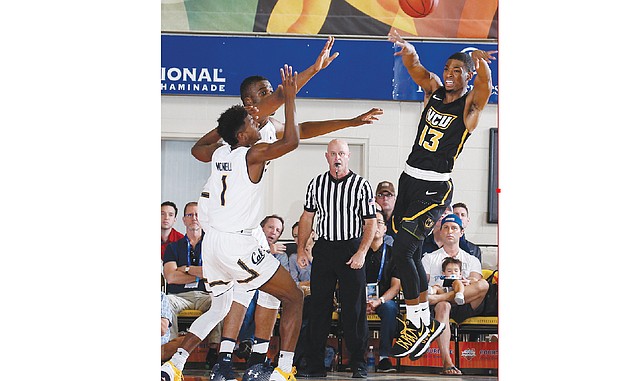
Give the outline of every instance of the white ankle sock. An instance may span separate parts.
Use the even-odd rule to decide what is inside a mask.
[[[177,351],[172,357],[170,361],[175,367],[181,371],[183,371],[184,366],[190,354],[185,349],[180,347]]]
[[[219,353],[232,353],[235,347],[235,343],[237,343],[233,340],[227,339],[223,339],[222,341],[221,339]]]
[[[265,354],[268,352],[269,344],[270,344],[268,340],[267,342],[257,343],[255,343],[252,347],[252,352],[254,353]]]
[[[431,320],[430,313],[429,305],[428,301],[424,302],[421,302],[419,305],[421,309],[420,315],[422,323],[426,326],[428,327],[430,324],[430,318]]]
[[[459,292],[455,293],[455,301],[457,305],[463,305],[464,303],[464,294],[462,292]]]
[[[406,311],[407,319],[412,322],[415,327],[419,328],[421,323],[420,318],[420,306],[421,305],[418,304],[414,305],[406,305]]]
[[[290,373],[292,369],[293,358],[294,356],[294,352],[284,351],[280,351],[280,354],[278,362],[278,366],[283,372]]]

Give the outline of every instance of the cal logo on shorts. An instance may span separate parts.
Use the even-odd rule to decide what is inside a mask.
[[[260,247],[256,251],[252,253],[252,260],[253,264],[257,265],[262,262],[262,261],[265,257],[266,254],[264,250]]]

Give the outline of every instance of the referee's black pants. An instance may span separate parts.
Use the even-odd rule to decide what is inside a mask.
[[[357,366],[366,366],[365,353],[368,342],[368,328],[366,316],[366,285],[365,266],[357,270],[352,269],[345,263],[355,254],[362,238],[343,241],[327,241],[319,238],[312,250],[313,256],[310,285],[311,291],[307,360],[309,369],[314,372],[323,371],[326,344],[332,319],[332,302],[337,280],[339,285],[339,301],[341,305],[341,318],[345,341],[350,355],[349,364],[354,371]]]

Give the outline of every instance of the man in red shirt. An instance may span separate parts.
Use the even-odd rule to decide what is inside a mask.
[[[166,201],[161,204],[161,259],[163,260],[164,253],[166,248],[169,243],[175,242],[184,237],[184,235],[173,228],[174,223],[175,224],[178,211],[177,205],[170,201]]]

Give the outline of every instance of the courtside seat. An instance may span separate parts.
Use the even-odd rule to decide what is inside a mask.
[[[475,316],[469,318],[458,324],[453,320],[450,322],[456,324],[457,334],[463,334],[475,333],[478,334],[494,334],[498,333],[498,316]],[[494,270],[490,269],[482,269],[482,275],[483,279],[487,279],[493,274]],[[497,284],[497,278],[496,276],[490,281]]]
[[[459,326],[474,325],[482,326],[487,325],[496,327],[498,323],[498,317],[496,316],[475,316],[467,319],[460,323]]]
[[[182,318],[196,318],[202,315],[203,312],[199,310],[191,309],[181,310],[177,315],[177,317]]]
[[[378,314],[374,313],[368,313],[367,316],[367,322],[369,330],[370,331],[378,331],[380,330],[381,320]]]
[[[475,316],[467,319],[457,325],[458,334],[474,333],[483,334],[494,334],[498,333],[498,316]]]
[[[452,325],[455,340],[456,366],[460,368],[465,366],[465,364],[461,364],[460,353],[461,355],[461,348],[463,344],[470,341],[470,339],[477,340],[473,338],[469,338],[471,334],[476,335],[481,335],[498,334],[498,316],[475,316],[464,320],[464,321],[459,324]]]
[[[455,341],[455,360],[457,368],[468,368],[467,364],[461,362],[462,349],[468,348],[472,345],[467,343],[471,341],[477,341],[477,339],[469,336],[472,334],[475,335],[483,335],[498,334],[498,316],[474,316],[476,317],[471,317],[456,325],[453,325]],[[492,372],[493,368],[487,371]],[[474,366],[474,368],[479,368],[479,366]]]
[[[488,269],[482,269],[482,278],[486,279],[487,278],[494,272],[494,270]]]

